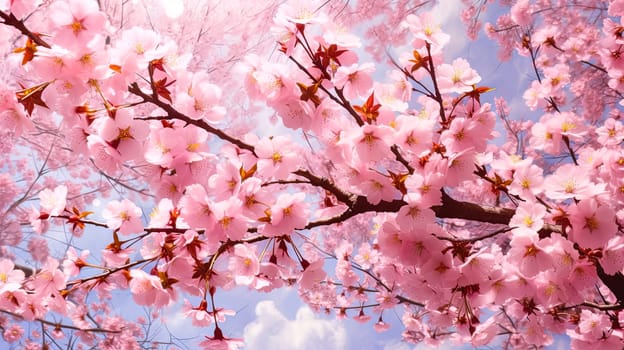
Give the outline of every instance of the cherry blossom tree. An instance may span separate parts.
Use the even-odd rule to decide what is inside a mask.
[[[435,1],[220,1],[0,0],[0,57],[0,150],[4,160],[0,177],[0,327],[4,342],[26,349],[71,348],[134,349],[173,345],[151,342],[149,325],[161,311],[177,304],[201,336],[188,342],[203,349],[237,349],[244,343],[221,328],[236,313],[220,306],[219,300],[236,286],[263,293],[282,288],[297,288],[300,298],[314,310],[356,320],[378,333],[401,326],[404,342],[438,345],[445,341],[510,348],[547,347],[556,335],[568,336],[574,349],[621,349],[624,345],[624,166],[622,110],[624,103],[624,1],[574,0],[466,1],[460,18],[470,39],[486,36],[498,45],[499,53],[483,53],[491,60],[522,62],[530,78],[521,96],[497,96],[497,86],[487,86],[471,60],[449,54],[451,38],[432,11]],[[111,308],[115,292],[153,310],[148,319],[123,317]],[[401,314],[401,323],[387,322],[391,312]],[[26,332],[27,325],[38,325],[37,331]],[[508,84],[522,84],[511,76]]]

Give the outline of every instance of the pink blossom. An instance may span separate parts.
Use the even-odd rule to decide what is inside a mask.
[[[282,99],[274,105],[274,109],[280,117],[282,122],[287,128],[296,129],[309,130],[313,122],[311,117],[314,113],[313,107],[310,103],[303,101],[297,96],[293,96]]]
[[[27,116],[26,111],[23,106],[19,104],[14,92],[0,85],[0,125],[4,130],[11,131],[17,136],[19,136],[25,131],[32,130],[34,126],[29,116]]]
[[[397,143],[400,144],[402,149],[412,151],[415,155],[419,155],[430,148],[432,141],[434,122],[426,119],[416,118],[411,115],[399,115],[396,119]]]
[[[308,205],[305,201],[305,193],[297,193],[295,194],[284,194],[280,195],[274,205],[271,206],[268,223],[262,225],[261,231],[264,235],[271,236],[290,235],[294,229],[303,229],[307,223],[307,216],[309,212]]]
[[[67,2],[63,1],[57,1],[51,9],[52,12],[49,17],[52,22],[58,29],[56,36],[56,40],[61,44],[66,45],[71,45],[84,44],[95,35],[100,33],[104,28],[106,21],[104,14],[99,11],[98,5],[95,1],[89,0],[85,1],[79,0],[68,0]]]
[[[323,269],[324,267],[324,263],[323,259],[319,259],[314,261],[308,265],[304,267],[303,272],[299,281],[301,290],[308,290],[318,283],[326,279],[327,275]]]
[[[41,234],[45,233],[49,228],[50,224],[48,219],[50,214],[41,212],[32,206],[28,218],[31,225],[35,233]]]
[[[414,42],[411,44],[416,48],[423,47],[425,42],[431,44],[433,53],[440,51],[450,41],[450,36],[442,31],[439,24],[435,23],[434,15],[430,13],[425,13],[419,16],[411,14],[407,16],[403,25],[405,27],[409,29],[414,36]]]
[[[580,320],[578,324],[578,328],[579,332],[590,339],[596,340],[603,337],[605,329],[607,329],[611,324],[611,323],[607,315],[593,312],[587,309],[583,309],[580,316]]]
[[[399,211],[397,214],[396,221],[400,228],[407,231],[413,231],[434,222],[435,214],[434,212],[421,202],[421,195],[410,193],[403,196],[406,203]]]
[[[228,267],[230,272],[233,273],[237,285],[248,285],[252,283],[255,277],[259,272],[259,262],[257,254],[253,248],[246,244],[239,244],[234,247],[233,255],[230,258]]]
[[[362,268],[366,270],[370,268],[379,261],[380,255],[378,250],[374,249],[367,243],[363,243],[358,250],[358,254],[354,256],[353,260]]]
[[[597,141],[601,144],[608,147],[616,146],[624,140],[624,125],[619,121],[612,118],[608,118],[601,127],[597,128],[596,132],[598,135]]]
[[[79,273],[81,268],[86,265],[86,260],[90,253],[89,250],[82,250],[79,256],[74,247],[69,247],[66,254],[66,258],[62,264],[64,273],[69,276],[77,276]]]
[[[186,317],[190,318],[193,326],[198,327],[204,327],[208,326],[213,323],[213,319],[211,315],[207,312],[207,304],[205,300],[202,300],[199,306],[195,308],[192,306],[188,300],[184,300],[183,310]]]
[[[452,65],[444,64],[437,68],[439,88],[441,93],[464,93],[473,90],[472,86],[481,81],[481,77],[473,70],[466,59],[458,58],[453,61]]]
[[[356,97],[365,98],[369,96],[373,83],[371,76],[374,70],[374,65],[371,63],[367,63],[360,65],[356,63],[349,66],[342,66],[338,68],[332,80],[336,88],[342,89],[345,96],[350,99],[355,99]]]
[[[390,324],[385,322],[380,318],[373,326],[376,332],[380,333],[389,330],[391,326]]]
[[[51,257],[48,257],[40,270],[35,276],[34,280],[32,280],[32,284],[38,295],[45,296],[56,293],[65,288],[67,280],[67,276],[58,269],[59,265],[59,262]]]
[[[544,189],[547,196],[552,199],[557,200],[563,200],[573,198],[580,200],[589,198],[603,192],[605,188],[605,184],[595,184],[591,182],[586,172],[578,171],[579,167],[572,164],[566,164],[561,166],[552,174],[546,177],[544,184]]]
[[[366,124],[361,127],[353,129],[345,138],[341,143],[355,148],[355,151],[362,162],[366,163],[380,160],[386,156],[387,156],[390,151],[391,140],[393,133],[392,129],[384,125],[378,126],[376,125]]]
[[[117,172],[120,166],[121,158],[120,152],[110,145],[98,135],[89,135],[87,138],[87,145],[89,153],[97,167],[109,174],[113,174]]]
[[[181,91],[175,97],[175,104],[181,112],[196,120],[202,119],[214,123],[218,122],[225,116],[226,112],[225,108],[219,104],[222,93],[219,87],[208,82],[208,74],[203,72],[194,74],[186,86],[180,83],[178,85]]]
[[[65,210],[67,191],[67,186],[63,185],[59,185],[52,191],[46,188],[39,193],[40,203],[42,211],[46,212],[52,216],[56,216],[61,214]]]
[[[16,269],[12,261],[7,259],[0,259],[0,295],[6,291],[14,291],[20,288],[23,281],[24,281],[25,275],[23,271]]]
[[[14,324],[9,328],[5,329],[3,336],[4,340],[10,343],[12,343],[16,342],[20,340],[24,334],[24,329],[18,325]]]
[[[212,203],[204,187],[198,184],[194,184],[186,188],[185,193],[179,201],[180,215],[192,228],[202,228],[208,230],[208,231],[212,229],[215,223],[215,219],[211,207],[212,207]]]
[[[0,2],[0,10],[9,13],[13,14],[16,18],[21,20],[28,15],[34,12],[37,7],[42,3],[42,0],[16,1],[12,0],[4,0]]]
[[[117,230],[122,234],[128,234],[137,233],[143,230],[143,225],[141,221],[142,211],[138,206],[128,199],[124,199],[121,201],[110,201],[102,213],[103,218],[105,219],[108,227],[112,229]]]
[[[130,278],[129,287],[135,302],[140,305],[147,305],[159,307],[165,306],[170,302],[170,298],[166,291],[163,288],[160,277],[151,275],[141,270],[134,269],[129,272]]]
[[[216,222],[215,229],[212,235],[215,237],[221,237],[223,241],[227,237],[233,240],[237,240],[242,239],[247,232],[247,222],[242,215],[242,202],[237,197],[233,197],[228,200],[221,202],[215,203],[213,207],[213,214],[214,212]]]
[[[546,208],[542,205],[534,202],[530,202],[523,202],[517,207],[514,215],[508,224],[515,229],[513,229],[514,235],[524,235],[533,236],[537,234],[544,224],[544,218],[546,214]]]
[[[541,271],[544,271],[552,268],[552,260],[543,247],[543,243],[539,239],[537,234],[531,235],[514,235],[510,243],[511,249],[508,254],[509,261],[515,261],[520,272],[527,277],[532,277]]]
[[[400,192],[392,185],[391,180],[387,177],[372,171],[367,170],[354,176],[352,183],[360,188],[358,189],[365,195],[368,202],[372,204],[377,204],[383,200],[390,201],[400,196]]]
[[[543,176],[543,170],[535,164],[527,164],[527,166],[521,166],[516,169],[513,174],[513,180],[509,187],[509,192],[515,195],[521,196],[523,198],[529,200],[536,197],[538,195],[543,191],[543,185],[544,181]]]
[[[233,338],[228,338],[224,337],[222,332],[220,328],[216,326],[213,337],[205,336],[206,339],[199,343],[202,350],[237,350],[244,345],[243,339]]]
[[[512,20],[519,25],[525,27],[529,25],[532,21],[531,16],[530,5],[529,0],[520,0],[513,5],[510,11]]]
[[[237,195],[241,184],[240,165],[232,161],[228,161],[217,165],[217,171],[209,179],[209,185],[215,195],[216,199],[221,200]]]
[[[314,24],[323,23],[329,19],[323,11],[318,11],[319,6],[321,5],[321,1],[315,0],[309,1],[301,0],[297,0],[290,3],[285,3],[279,7],[276,16],[275,14],[276,19],[283,19],[290,22],[298,24]]]
[[[600,259],[600,263],[604,270],[606,274],[611,275],[621,272],[624,268],[624,238],[621,236],[617,236],[609,240],[609,241],[605,246],[603,252],[602,258]]]
[[[292,142],[288,137],[282,136],[261,139],[257,144],[255,150],[259,159],[257,164],[259,173],[268,178],[273,177],[281,179],[286,178],[290,172],[295,171],[299,167],[300,159],[295,147],[293,147]]]
[[[576,242],[582,247],[587,248],[600,248],[607,243],[610,239],[614,237],[617,231],[617,225],[615,221],[615,211],[608,205],[604,204],[600,204],[593,198],[580,200],[577,204],[573,204],[570,210],[570,222],[572,226],[571,239]]]

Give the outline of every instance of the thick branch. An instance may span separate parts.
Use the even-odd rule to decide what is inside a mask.
[[[438,218],[446,218],[461,219],[498,224],[508,224],[515,212],[513,209],[508,208],[492,207],[482,206],[474,203],[458,201],[452,198],[442,190],[442,205],[432,207],[432,209]]]
[[[352,205],[355,201],[352,195],[347,193],[343,191],[334,184],[328,179],[319,177],[313,174],[310,171],[301,169],[294,172],[294,174],[305,178],[309,180],[312,185],[323,188],[334,195],[337,199],[347,205]]]

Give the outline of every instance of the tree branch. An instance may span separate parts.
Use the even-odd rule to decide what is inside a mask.
[[[29,30],[24,24],[23,21],[19,20],[11,13],[8,14],[0,10],[0,16],[4,21],[3,23],[7,25],[15,28],[21,32],[21,33],[29,38],[36,44],[43,47],[48,48],[52,47],[38,35]]]
[[[141,90],[136,82],[128,86],[128,91],[133,94],[140,97],[145,101],[157,106],[167,112],[167,117],[153,117],[141,118],[146,120],[151,119],[157,120],[168,119],[177,119],[196,126],[222,139],[250,152],[255,155],[255,150],[253,146],[246,143],[225,133],[223,131],[213,127],[201,119],[197,120],[191,118],[181,113],[170,105],[145,93]]]

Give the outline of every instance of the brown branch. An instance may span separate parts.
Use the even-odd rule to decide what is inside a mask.
[[[31,39],[35,43],[40,46],[47,48],[51,48],[51,46],[38,35],[29,30],[24,24],[23,20],[19,20],[11,13],[8,14],[0,10],[0,17],[4,20],[3,24],[14,27],[18,30],[24,35]]]
[[[356,123],[360,126],[364,125],[364,123],[359,115],[353,108],[349,102],[345,98],[340,89],[335,89],[338,98],[332,94],[320,83],[319,87],[322,91],[326,93],[328,97],[341,106],[352,116]],[[299,69],[305,73],[312,81],[316,81],[316,78],[300,63],[296,59],[291,56],[287,57],[296,64]]]
[[[99,328],[82,328],[71,325],[64,324],[56,322],[49,321],[44,319],[37,318],[34,320],[47,325],[52,326],[56,328],[61,328],[74,330],[79,331],[97,333],[121,333],[121,330],[110,330]],[[3,313],[19,319],[25,319],[21,315],[5,310],[0,309],[0,313]]]
[[[322,188],[333,194],[338,200],[344,203],[349,206],[355,202],[355,196],[344,191],[339,188],[328,179],[316,176],[307,170],[300,169],[292,173],[294,174],[303,177],[309,180],[312,185]]]
[[[181,113],[171,106],[171,105],[143,92],[139,87],[137,83],[135,82],[128,87],[128,91],[133,94],[142,98],[146,102],[153,104],[164,110],[168,115],[165,117],[152,117],[140,118],[147,120],[151,119],[156,120],[177,119],[185,122],[185,123],[194,125],[222,139],[250,152],[255,155],[255,150],[253,146],[246,143],[225,133],[221,130],[213,127],[204,121],[202,120],[195,120]]]
[[[591,302],[584,302],[579,306],[583,306],[603,311],[614,311],[623,310],[624,308],[624,303],[621,302],[616,304],[598,304]]]
[[[474,203],[458,201],[452,198],[442,190],[442,205],[430,208],[436,213],[437,218],[443,218],[462,219],[497,224],[503,224],[507,225],[515,213],[515,210],[507,208],[482,206]]]

